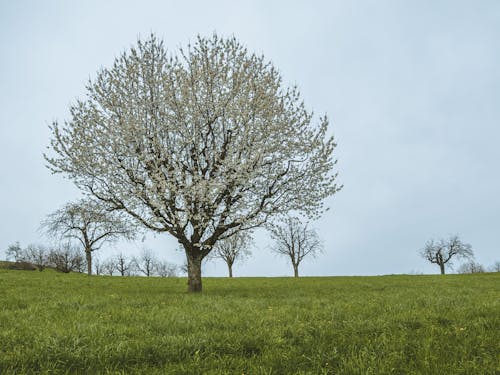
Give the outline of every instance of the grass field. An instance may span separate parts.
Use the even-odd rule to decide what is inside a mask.
[[[202,295],[187,295],[185,278],[89,277],[79,274],[62,274],[49,270],[42,272],[0,270],[0,373],[55,373],[234,374],[500,374],[500,274],[429,276],[340,277],[316,278],[206,278]]]

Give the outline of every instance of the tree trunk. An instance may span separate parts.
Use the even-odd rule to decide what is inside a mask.
[[[298,268],[298,264],[293,264],[294,272],[294,277],[297,277],[295,278],[299,277]]]
[[[228,265],[229,277],[232,278],[233,276],[232,268],[232,264],[227,263],[229,264]]]
[[[86,253],[87,271],[88,275],[92,275],[92,255],[90,250],[86,250],[85,253]]]
[[[199,254],[187,254],[188,270],[188,292],[202,292],[201,266],[202,258]]]
[[[445,264],[443,263],[441,263],[439,264],[440,268],[441,275],[444,275],[445,273]]]

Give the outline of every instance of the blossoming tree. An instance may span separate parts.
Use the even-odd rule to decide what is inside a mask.
[[[51,142],[53,153],[45,156],[52,172],[66,174],[84,191],[113,209],[125,212],[145,227],[157,232],[166,232],[174,236],[185,250],[188,268],[188,290],[194,292],[202,291],[201,262],[212,250],[216,242],[238,232],[261,226],[274,216],[297,210],[314,217],[322,213],[324,199],[340,190],[333,170],[335,163],[333,152],[336,145],[332,137],[327,136],[328,122],[326,116],[314,121],[312,113],[305,108],[297,88],[284,86],[279,72],[261,56],[251,53],[234,38],[198,37],[194,44],[173,54],[168,53],[162,42],[153,35],[118,57],[112,67],[100,69],[96,78],[87,84],[87,97],[71,105],[71,117],[63,123],[54,122],[51,127],[53,135]]]

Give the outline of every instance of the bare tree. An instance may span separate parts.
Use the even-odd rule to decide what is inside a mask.
[[[496,261],[489,269],[490,272],[500,272],[500,261]]]
[[[480,273],[484,273],[485,269],[482,265],[471,260],[472,261],[467,262],[463,264],[457,269],[457,273],[461,274]]]
[[[99,276],[100,275],[104,272],[103,263],[99,257],[93,257],[92,261],[95,273],[95,274]]]
[[[161,277],[176,277],[177,275],[177,266],[164,260],[160,260],[156,262],[155,272],[156,274]]]
[[[113,276],[113,275],[116,270],[116,262],[112,259],[107,258],[103,263],[103,272],[109,275],[109,276]]]
[[[143,248],[139,256],[134,258],[134,263],[138,271],[142,273],[148,277],[153,276],[158,261],[155,255],[151,249]]]
[[[66,243],[60,245],[56,248],[51,251],[49,255],[49,260],[51,264],[55,266],[58,271],[66,273],[80,271],[85,267],[85,260],[80,253],[77,248],[70,243]]]
[[[49,263],[49,252],[46,247],[42,245],[30,244],[24,251],[24,260],[36,266],[39,271],[43,271]]]
[[[445,265],[452,266],[452,258],[462,258],[469,259],[473,258],[473,253],[471,245],[461,241],[457,235],[453,235],[447,240],[441,239],[436,241],[434,240],[430,240],[426,243],[424,248],[420,253],[422,257],[430,262],[439,266],[441,274],[445,275]]]
[[[299,277],[299,266],[305,257],[317,257],[323,250],[323,246],[317,234],[314,230],[309,228],[307,224],[303,224],[297,217],[287,217],[282,224],[277,224],[270,226],[271,237],[274,241],[274,244],[271,248],[271,250],[290,259],[293,267],[295,277]]]
[[[188,273],[188,265],[186,260],[179,268],[180,272],[187,275]]]
[[[75,203],[68,203],[58,210],[48,216],[41,226],[49,235],[53,235],[65,239],[76,239],[83,247],[85,254],[88,274],[92,275],[92,253],[100,248],[104,243],[116,241],[121,237],[129,239],[133,238],[134,233],[131,226],[117,213],[106,210],[103,205],[91,200],[81,200]]]
[[[11,259],[15,261],[16,262],[22,262],[24,259],[25,254],[23,249],[21,247],[19,241],[16,242],[16,243],[9,245],[6,251],[6,258],[7,260]]]
[[[250,235],[244,232],[239,232],[230,237],[217,242],[211,255],[211,259],[222,259],[226,264],[228,268],[229,277],[233,277],[233,266],[236,261],[240,261],[241,262],[247,259],[251,254],[249,248],[252,242]]]
[[[115,268],[119,273],[122,276],[129,276],[131,273],[134,266],[133,261],[129,260],[127,256],[120,252],[121,253],[117,254],[114,258],[115,264]]]
[[[146,228],[174,236],[185,250],[188,267],[188,290],[194,292],[202,291],[201,263],[218,241],[237,231],[247,230],[263,225],[270,217],[293,210],[301,211],[314,218],[324,212],[323,201],[340,189],[336,181],[333,137],[327,137],[328,119],[324,116],[313,122],[312,111],[307,110],[296,87],[286,88],[277,69],[262,56],[252,54],[234,38],[224,39],[215,35],[210,38],[198,37],[193,45],[179,51],[177,56],[167,53],[162,42],[154,36],[121,55],[109,69],[100,69],[95,80],[87,84],[87,97],[71,107],[71,118],[62,124],[53,122],[51,146],[55,156],[45,156],[49,167],[55,173],[63,173],[73,180],[78,187],[113,209],[125,212]]]
[[[6,252],[7,259],[13,259],[17,263],[24,263],[35,266],[39,271],[43,271],[47,266],[49,262],[49,254],[48,250],[44,245],[38,244],[32,244],[28,245],[25,249],[21,248],[20,244],[21,243],[17,242],[9,246]]]

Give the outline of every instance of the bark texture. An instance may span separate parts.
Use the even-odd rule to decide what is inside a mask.
[[[188,292],[202,292],[201,266],[202,258],[201,256],[193,255],[188,254],[187,258],[188,262]]]
[[[86,254],[87,270],[88,275],[92,275],[92,257],[91,250],[86,249],[85,252]]]

